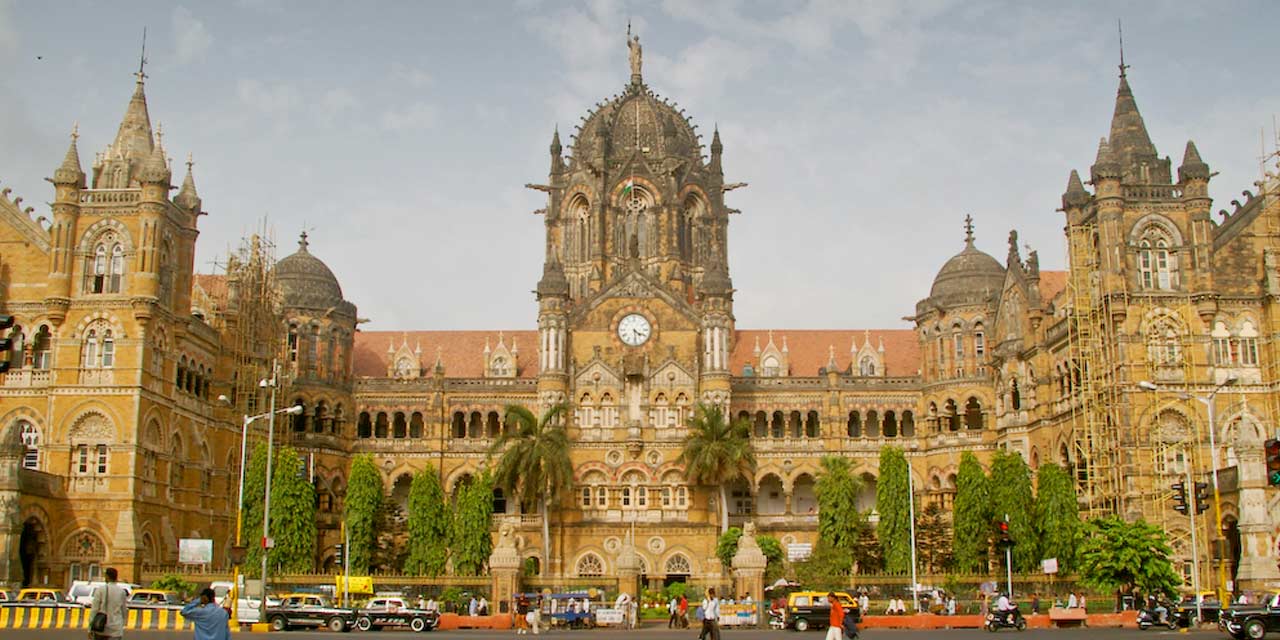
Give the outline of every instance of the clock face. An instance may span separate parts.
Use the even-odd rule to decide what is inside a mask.
[[[629,346],[639,346],[645,343],[649,338],[651,334],[651,327],[649,322],[646,317],[640,314],[631,314],[626,316],[619,322],[618,329],[618,335],[622,342]]]

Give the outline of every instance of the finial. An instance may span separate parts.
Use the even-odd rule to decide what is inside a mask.
[[[974,237],[973,230],[974,230],[973,219],[971,215],[967,214],[965,218],[965,235],[966,233],[965,241],[967,245],[972,245],[974,241]]]
[[[300,251],[307,251],[309,245],[308,238],[308,234],[305,230],[300,233],[299,246]]]
[[[191,171],[194,163],[193,160],[193,154],[189,151],[188,157],[186,161],[186,165],[189,173]]]
[[[142,37],[142,43],[139,67],[138,71],[134,74],[138,83],[142,83],[147,76],[145,73],[145,65],[147,62],[145,51],[146,43],[146,27],[144,26]]]
[[[1128,65],[1126,65],[1124,60],[1123,39],[1122,22],[1119,18],[1117,21],[1119,41],[1120,62],[1119,67],[1121,78],[1125,78]]]
[[[73,123],[73,129],[70,136],[73,142],[77,141],[79,136],[78,131],[78,120]]]
[[[158,121],[155,133],[156,145],[158,146],[162,146],[163,134],[163,124]]]

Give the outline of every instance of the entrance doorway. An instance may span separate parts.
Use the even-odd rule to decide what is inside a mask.
[[[22,572],[22,586],[30,586],[36,582],[43,538],[45,533],[42,524],[33,517],[24,522],[19,541],[19,556]]]

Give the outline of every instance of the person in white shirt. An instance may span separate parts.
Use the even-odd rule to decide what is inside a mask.
[[[859,599],[859,603],[860,609],[865,615],[869,615],[869,596],[865,592],[860,595]]]
[[[720,601],[716,596],[715,588],[709,588],[706,593],[706,596],[702,602],[702,628],[699,636],[699,640],[720,640],[720,635],[718,622],[720,610]]]
[[[105,570],[106,584],[94,590],[91,597],[92,601],[88,618],[91,622],[97,613],[104,613],[106,617],[106,625],[100,633],[91,632],[90,636],[96,640],[117,640],[122,638],[127,615],[127,604],[128,596],[123,587],[118,584],[118,572],[114,567],[110,567]]]
[[[1077,597],[1074,592],[1070,592],[1068,597],[1067,608],[1076,608],[1079,606]]]

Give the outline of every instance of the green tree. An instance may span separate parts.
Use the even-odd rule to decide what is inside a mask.
[[[1128,590],[1136,587],[1144,593],[1162,593],[1171,597],[1182,582],[1169,559],[1172,552],[1164,532],[1157,526],[1141,521],[1127,522],[1115,515],[1089,521],[1084,525],[1079,548],[1076,556],[1082,581],[1091,587],[1107,592],[1120,588]]]
[[[1072,480],[1068,473],[1055,464],[1041,464],[1037,471],[1037,493],[1035,505],[1035,522],[1041,537],[1042,555],[1046,558],[1057,558],[1061,574],[1073,574],[1076,567],[1075,556],[1079,541],[1081,523],[1079,517],[1078,501]]]
[[[989,481],[976,457],[972,452],[965,451],[961,456],[957,477],[957,491],[953,507],[952,520],[955,564],[957,569],[964,572],[987,571],[989,537],[991,530],[991,506]]]
[[[492,549],[491,527],[493,500],[493,479],[487,471],[474,478],[457,492],[451,544],[455,575],[481,576]]]
[[[179,574],[168,573],[163,575],[160,579],[152,582],[151,587],[153,589],[178,592],[184,598],[196,591],[196,584],[189,581]]]
[[[688,423],[689,427],[678,462],[684,466],[686,477],[697,485],[718,487],[722,534],[728,531],[728,503],[726,487],[740,477],[751,478],[754,474],[756,463],[753,447],[750,438],[749,422],[745,418],[730,423],[724,415],[720,406],[699,403]]]
[[[861,528],[865,525],[865,516],[857,507],[857,498],[862,482],[852,472],[852,466],[847,458],[836,456],[825,456],[820,460],[821,470],[816,481],[815,490],[818,506],[818,526],[819,538],[826,541],[831,547],[851,552],[857,544]]]
[[[932,573],[942,573],[949,569],[952,563],[953,555],[952,549],[953,541],[945,517],[945,513],[940,505],[935,502],[916,512],[916,524],[918,555],[923,570]]]
[[[877,487],[877,510],[880,516],[875,532],[883,550],[885,569],[890,572],[905,572],[910,570],[911,551],[908,479],[909,469],[902,448],[886,446],[881,449],[879,470],[880,475]]]
[[[263,524],[262,518],[265,494],[265,473],[267,457],[267,448],[265,443],[259,443],[253,450],[245,471],[242,511],[242,540],[246,547],[246,557],[242,569],[248,577],[260,578],[262,551],[260,542]]]
[[[804,588],[822,591],[848,588],[851,558],[845,550],[835,549],[820,539],[815,545],[809,558],[792,564],[797,580]]]
[[[291,572],[302,572],[314,569],[317,537],[316,514],[316,496],[314,487],[307,475],[305,465],[295,450],[290,447],[283,447],[278,450],[272,474],[271,507],[271,535],[276,545],[269,551],[269,561],[278,571]]]
[[[552,507],[559,505],[573,481],[572,466],[569,455],[570,442],[564,426],[564,416],[568,410],[567,403],[559,403],[549,407],[540,418],[523,405],[507,405],[504,420],[514,426],[494,442],[489,451],[490,458],[500,455],[493,481],[509,495],[518,499],[521,505],[539,504],[541,510],[543,553],[544,566],[550,566],[551,545],[549,520]]]
[[[381,475],[369,454],[359,454],[353,459],[344,503],[344,516],[349,542],[350,572],[355,575],[368,575],[377,541],[377,533],[384,497]]]
[[[449,513],[436,471],[429,463],[426,468],[415,474],[411,486],[408,504],[408,557],[405,564],[405,573],[417,576],[439,576],[445,572],[448,555]]]
[[[717,541],[716,550],[716,556],[720,559],[722,567],[727,571],[731,568],[732,558],[737,552],[739,540],[743,534],[742,529],[735,527],[730,527],[728,530],[721,534]]]
[[[370,569],[386,573],[402,571],[408,555],[407,512],[401,505],[390,499],[384,497],[377,516],[377,524],[375,528],[375,542],[370,559]]]
[[[990,488],[991,503],[996,511],[993,515],[998,519],[1008,515],[1009,535],[1016,544],[1012,549],[1012,558],[1015,571],[1023,572],[1036,571],[1040,566],[1040,554],[1038,532],[1034,524],[1034,502],[1030,469],[1021,455],[1014,452],[998,450],[993,455]]]
[[[883,550],[876,536],[874,527],[869,523],[865,523],[859,527],[857,542],[854,548],[853,553],[854,570],[859,573],[874,573],[882,571],[884,567]]]
[[[772,583],[782,576],[784,569],[785,554],[779,540],[773,536],[761,535],[756,537],[760,548],[767,559],[767,563],[764,576],[766,583]]]

